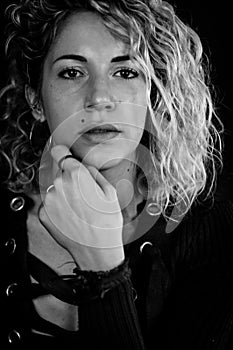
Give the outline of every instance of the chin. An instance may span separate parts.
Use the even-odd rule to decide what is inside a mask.
[[[95,167],[100,171],[102,171],[107,170],[116,166],[121,162],[121,159],[117,158],[118,159],[102,159],[98,158],[98,160],[88,160],[83,164],[91,165]]]
[[[109,156],[106,154],[96,154],[93,152],[90,154],[84,156],[79,154],[72,149],[71,150],[71,151],[73,155],[79,162],[85,164],[83,165],[88,165],[93,166],[99,170],[106,170],[112,167],[117,165],[121,161],[121,157],[117,156],[113,157],[114,156]]]

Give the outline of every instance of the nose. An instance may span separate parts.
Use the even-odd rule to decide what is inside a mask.
[[[110,111],[114,110],[116,105],[109,86],[108,85],[105,81],[99,79],[98,81],[97,78],[94,82],[90,83],[85,101],[85,106],[84,106],[86,111],[91,111],[95,110],[100,111],[105,110]]]

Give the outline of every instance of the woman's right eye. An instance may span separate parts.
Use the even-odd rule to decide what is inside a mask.
[[[83,74],[80,70],[79,70],[73,67],[71,68],[67,68],[62,70],[58,75],[60,77],[64,79],[66,79],[73,80],[78,78],[84,75]]]

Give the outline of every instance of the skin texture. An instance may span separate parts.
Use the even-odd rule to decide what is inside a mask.
[[[63,25],[57,38],[49,50],[44,64],[41,94],[42,98],[40,111],[33,111],[34,117],[41,120],[47,119],[53,139],[53,145],[60,144],[65,145],[72,150],[73,155],[81,162],[96,167],[103,175],[116,189],[121,209],[129,210],[128,206],[133,198],[139,195],[136,190],[133,166],[136,162],[136,149],[139,143],[144,129],[147,109],[146,96],[146,86],[143,74],[131,60],[111,63],[112,59],[116,57],[129,54],[129,48],[122,42],[115,39],[104,26],[99,16],[89,12],[72,14]],[[121,132],[117,138],[110,140],[106,143],[94,144],[89,143],[82,138],[82,129],[97,123],[109,123],[115,125]],[[88,62],[81,62],[75,59],[60,59],[68,55],[82,55]],[[28,99],[35,100],[35,95],[33,91]],[[133,69],[132,73],[129,69]]]
[[[143,76],[131,61],[111,63],[111,60],[115,57],[129,54],[128,48],[121,42],[114,39],[102,23],[99,17],[92,13],[78,13],[69,18],[49,52],[45,61],[43,73],[42,96],[44,112],[52,133],[54,142],[58,144],[62,144],[72,148],[72,153],[86,164],[92,165],[101,170],[106,178],[114,185],[120,178],[122,173],[126,168],[130,160],[135,161],[135,150],[139,143],[143,132],[146,116],[146,88]],[[111,140],[104,144],[93,145],[83,140],[80,134],[84,128],[94,123],[108,123],[113,124],[122,132],[117,139]],[[63,56],[72,54],[84,56],[88,62],[83,62],[73,59],[58,59]],[[128,72],[122,68],[132,68],[135,72]],[[126,77],[132,78],[127,80]]]
[[[103,270],[110,269],[118,265],[124,258],[124,254],[122,242],[122,215],[118,204],[122,209],[126,208],[126,214],[130,216],[130,204],[132,197],[135,201],[136,195],[129,184],[133,183],[132,165],[135,158],[135,152],[141,138],[146,118],[146,93],[145,84],[141,72],[128,72],[122,68],[135,68],[131,61],[111,63],[112,58],[129,53],[124,44],[114,39],[105,28],[98,17],[90,13],[81,13],[69,18],[49,52],[45,61],[43,73],[41,109],[33,111],[34,117],[41,120],[47,119],[53,139],[54,144],[62,144],[52,154],[54,161],[54,183],[56,187],[47,193],[46,200],[42,208],[39,202],[33,212],[28,215],[29,250],[59,273],[70,273],[76,261],[83,269]],[[94,214],[87,211],[77,215],[75,211],[76,199],[80,193],[77,186],[83,179],[87,190],[91,188],[87,182],[88,177],[91,186],[98,184],[104,206],[112,201],[117,214],[110,218],[110,225],[114,222],[117,229],[113,232],[115,249],[97,249],[78,244],[80,236],[75,237],[78,231],[85,235],[81,239],[87,241],[89,232],[92,243],[96,236],[96,244],[101,245],[101,233],[97,230],[87,231],[87,226],[79,230],[80,222],[74,222],[83,214],[94,219]],[[52,296],[47,296],[34,301],[37,311],[45,318],[67,329],[75,330],[77,326],[77,313],[76,308],[61,302]],[[88,125],[104,122],[115,124],[121,132],[119,140],[111,140],[106,144],[93,145],[83,142],[80,132]],[[68,190],[62,198],[63,191],[59,190],[58,162],[60,158],[71,151],[76,160],[68,158],[63,164],[63,183]],[[60,221],[70,216],[75,219],[73,223],[74,230],[70,229],[68,238],[60,229],[65,225],[67,234],[67,222]],[[72,54],[78,54],[84,56],[88,62],[67,59],[54,62],[62,56]],[[80,181],[76,181],[77,172],[81,164],[86,166],[80,174]],[[80,202],[85,196],[80,196],[78,209],[85,209],[86,200],[81,206]],[[29,100],[35,98],[35,93],[30,90],[28,96]],[[67,214],[63,204],[66,200],[68,204]],[[93,198],[93,189],[90,194],[92,199],[96,199],[100,203],[99,197]],[[65,77],[77,77],[74,79],[65,79]],[[75,69],[64,71],[68,67]],[[128,80],[124,77],[134,77]],[[98,218],[103,223],[103,218]],[[106,248],[106,236],[104,244]],[[73,212],[68,211],[71,207]]]
[[[142,72],[138,69],[129,56],[129,48],[122,42],[115,39],[104,26],[99,16],[92,13],[87,12],[73,14],[64,23],[48,53],[44,63],[41,88],[42,104],[39,115],[34,117],[46,118],[49,125],[56,151],[51,153],[54,160],[53,173],[54,188],[46,194],[45,200],[39,212],[39,218],[41,222],[59,244],[68,250],[80,267],[84,269],[103,270],[112,268],[118,265],[124,258],[122,239],[123,220],[121,210],[135,200],[134,185],[133,163],[136,158],[136,149],[139,144],[144,129],[146,117],[146,86]],[[95,144],[85,140],[82,135],[83,129],[101,123],[107,123],[114,124],[121,132],[116,138]],[[58,162],[62,157],[71,152],[75,159],[70,158],[63,162],[63,173],[58,170]]]

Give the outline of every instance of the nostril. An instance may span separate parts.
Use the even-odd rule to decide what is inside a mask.
[[[92,103],[88,101],[86,101],[85,104],[85,108],[94,108],[96,104]]]
[[[87,102],[85,106],[85,109],[90,110],[91,110],[95,109],[99,111],[102,110],[106,109],[107,110],[113,110],[115,107],[115,103],[113,102],[97,103],[95,103]]]
[[[105,108],[110,110],[111,108],[112,110],[113,106],[108,104],[108,106],[107,104]]]

